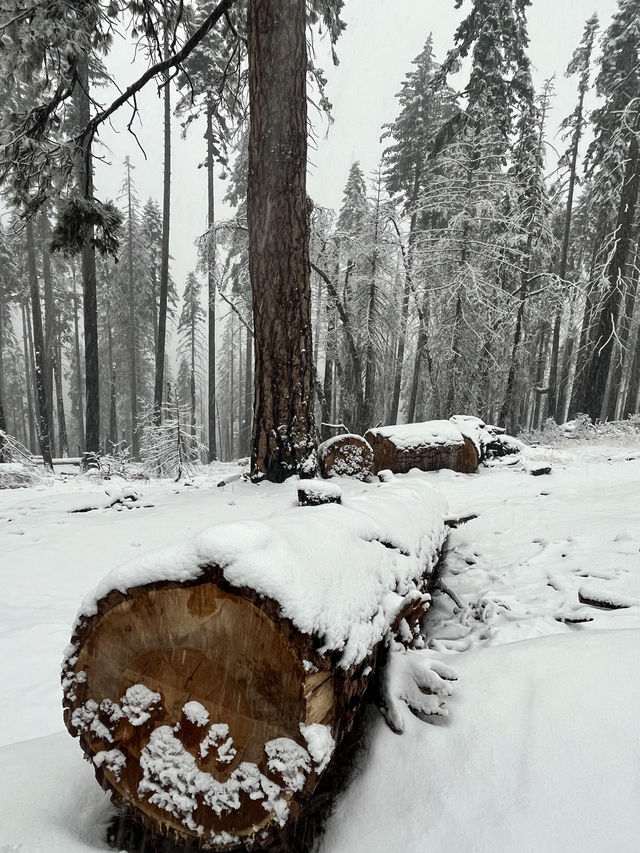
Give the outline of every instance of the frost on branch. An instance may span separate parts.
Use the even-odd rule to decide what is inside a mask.
[[[457,680],[457,676],[453,669],[429,656],[428,652],[422,650],[408,649],[392,640],[387,663],[381,677],[382,712],[389,727],[395,732],[400,734],[404,731],[407,708],[418,717],[448,716],[448,711],[445,705],[445,698],[453,693],[451,682]]]

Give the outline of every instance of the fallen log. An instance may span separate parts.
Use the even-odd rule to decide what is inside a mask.
[[[473,473],[477,470],[479,459],[479,449],[469,436],[462,433],[456,424],[446,420],[439,420],[413,424],[396,425],[372,429],[365,434],[365,440],[372,446],[374,458],[374,473],[387,468],[395,473],[405,473],[414,468],[424,471],[432,471],[446,468],[463,473]]]
[[[334,476],[348,476],[356,479],[365,480],[372,472],[374,457],[373,451],[369,443],[361,436],[348,433],[335,436],[322,443],[318,448],[318,458],[321,475],[326,478]]]
[[[419,624],[430,599],[427,589],[446,535],[444,500],[416,476],[372,486],[363,494],[344,498],[342,504],[294,508],[265,522],[247,522],[211,527],[188,546],[151,556],[113,571],[83,603],[65,659],[62,678],[65,724],[92,763],[97,780],[129,818],[143,827],[149,836],[213,851],[262,848],[287,832],[299,819],[357,716],[363,696],[380,663],[386,642],[399,641],[409,645],[420,637]]]

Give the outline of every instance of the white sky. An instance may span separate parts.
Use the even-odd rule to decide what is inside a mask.
[[[334,106],[334,123],[330,126],[318,118],[318,151],[310,150],[309,193],[319,205],[338,208],[348,171],[354,160],[359,160],[366,174],[374,171],[384,147],[379,141],[382,124],[394,120],[399,106],[394,96],[431,31],[438,61],[451,45],[455,26],[471,5],[469,0],[456,12],[453,0],[346,0],[344,15],[348,27],[336,46],[341,64],[335,69],[328,61],[323,64],[328,78],[328,96]],[[585,20],[596,10],[603,30],[616,8],[616,0],[534,0],[529,12],[530,54],[534,65],[536,86],[555,73],[556,96],[550,118],[551,135],[575,103],[576,81],[563,78],[566,66],[581,37]],[[105,131],[100,138],[110,147],[110,169],[98,164],[96,178],[97,195],[112,198],[118,195],[123,175],[122,162],[127,152],[135,166],[134,178],[141,202],[151,195],[160,201],[162,196],[162,104],[152,83],[139,99],[141,122],[135,129],[148,157],[146,161],[125,128],[130,114],[126,106],[114,119],[114,130]],[[204,154],[203,127],[193,126],[186,142],[179,137],[179,124],[175,123],[173,152],[171,240],[172,272],[181,292],[187,273],[196,267],[195,240],[206,228],[206,178],[203,170],[197,168]],[[130,47],[124,45],[118,49],[115,67],[111,66],[121,87],[136,79],[140,70],[129,65]],[[216,192],[220,199],[224,193],[224,184],[217,179]],[[219,207],[216,215],[223,217],[230,213]],[[323,47],[317,45],[320,59]]]

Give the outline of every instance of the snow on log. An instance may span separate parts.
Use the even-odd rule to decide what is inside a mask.
[[[314,506],[326,503],[341,503],[342,490],[334,484],[319,480],[305,480],[300,482],[297,490],[298,494],[298,501],[301,506]]]
[[[463,433],[457,425],[446,419],[412,424],[397,425],[371,429],[365,434],[365,438],[372,447],[374,456],[374,473],[384,469],[389,469],[395,473],[405,473],[414,468],[424,471],[431,471],[446,468],[463,473],[474,473],[477,469],[480,456],[479,449],[471,438]]]
[[[444,498],[415,475],[368,487],[336,504],[292,508],[265,521],[228,524],[210,528],[184,547],[158,552],[114,570],[83,603],[63,665],[64,721],[93,765],[97,779],[127,816],[155,836],[216,851],[262,847],[281,837],[299,818],[357,715],[367,685],[381,663],[386,643],[419,641],[419,621],[429,603],[428,585],[446,535]]]
[[[372,473],[374,457],[370,444],[361,436],[353,434],[343,434],[331,438],[321,444],[318,448],[318,457],[321,474],[326,478],[334,476],[348,476],[362,480]]]

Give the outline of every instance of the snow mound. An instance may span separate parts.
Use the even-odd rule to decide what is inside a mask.
[[[372,436],[386,438],[400,451],[432,446],[460,446],[464,444],[463,435],[458,425],[448,420],[433,420],[419,423],[394,425],[376,428],[369,431]]]
[[[402,607],[405,597],[420,586],[424,576],[433,570],[446,535],[446,506],[444,498],[418,475],[408,475],[344,499],[342,505],[329,504],[313,507],[296,507],[263,521],[244,521],[213,526],[183,546],[154,553],[128,563],[109,573],[83,603],[78,619],[97,614],[98,601],[114,590],[125,591],[151,582],[192,580],[200,577],[205,566],[218,565],[232,587],[247,587],[279,603],[282,616],[291,620],[299,631],[319,638],[322,652],[342,652],[341,666],[347,668],[362,661],[369,651],[384,637]]]

